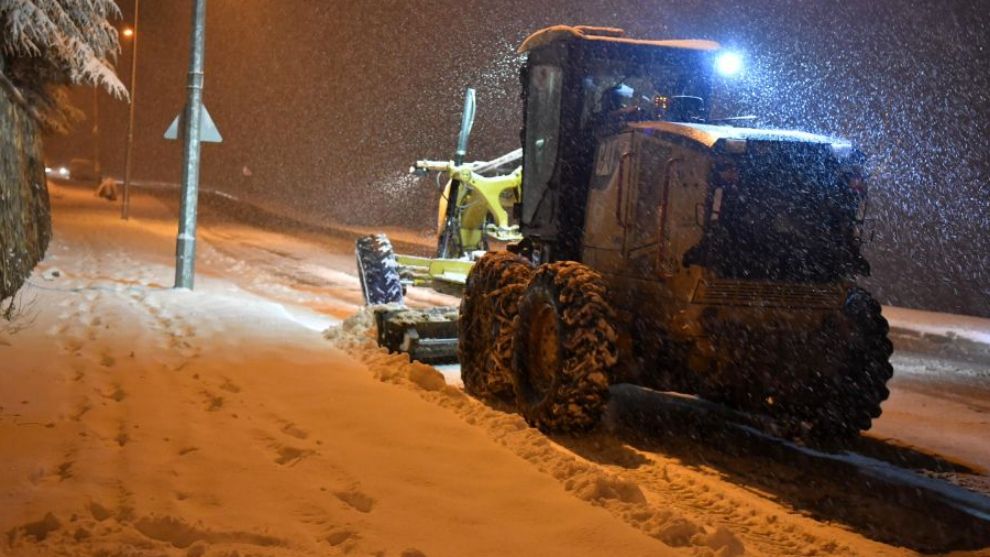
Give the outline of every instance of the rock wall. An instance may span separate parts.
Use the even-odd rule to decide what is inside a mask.
[[[41,132],[36,122],[2,90],[0,90],[0,300],[10,297],[19,289],[36,264],[44,255],[51,236],[50,207],[42,151]]]

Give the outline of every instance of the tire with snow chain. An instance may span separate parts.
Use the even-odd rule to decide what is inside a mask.
[[[366,306],[393,303],[403,303],[403,291],[397,261],[391,245],[386,235],[378,234],[359,238],[356,243],[356,257],[357,269]]]
[[[458,354],[461,365],[461,375],[466,391],[477,398],[511,400],[513,394],[511,381],[508,374],[511,342],[511,325],[519,295],[533,271],[531,262],[520,256],[505,251],[486,253],[470,270],[460,307]]]
[[[822,390],[827,397],[813,420],[813,436],[820,439],[846,438],[855,436],[871,427],[872,420],[881,415],[881,404],[890,395],[886,383],[894,373],[889,360],[894,348],[888,337],[889,327],[887,320],[882,316],[880,304],[865,290],[855,287],[849,291],[843,309],[844,316],[849,322],[851,327],[846,349],[845,368],[841,374],[827,383]]]
[[[599,423],[607,402],[610,370],[617,361],[615,314],[606,300],[605,282],[599,274],[580,263],[565,261],[542,265],[532,276],[519,300],[513,347],[512,376],[517,404],[528,423],[546,432],[580,432],[592,429]]]

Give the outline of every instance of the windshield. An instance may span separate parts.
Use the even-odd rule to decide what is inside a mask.
[[[711,86],[706,53],[697,51],[669,49],[654,49],[649,55],[630,59],[594,58],[587,62],[587,71],[582,81],[583,101],[580,126],[596,128],[611,120],[620,124],[625,122],[670,119],[671,111],[687,102],[696,105],[691,120],[703,121],[708,115],[707,101],[711,95]]]

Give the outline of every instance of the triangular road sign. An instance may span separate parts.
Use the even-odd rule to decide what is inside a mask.
[[[200,142],[222,142],[222,138],[204,103],[201,107],[200,138]],[[184,109],[170,124],[164,135],[164,139],[177,140],[181,134],[180,129],[184,131],[184,127],[183,123],[185,111]]]

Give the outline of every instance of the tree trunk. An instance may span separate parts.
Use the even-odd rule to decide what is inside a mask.
[[[39,260],[43,257],[51,236],[51,224],[50,209],[42,151],[41,135],[38,123],[20,106],[14,103],[7,93],[0,91],[0,300],[10,297],[18,290]]]

